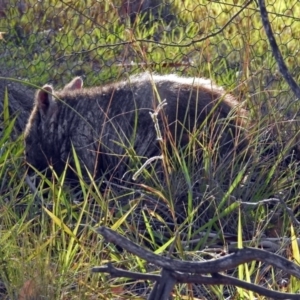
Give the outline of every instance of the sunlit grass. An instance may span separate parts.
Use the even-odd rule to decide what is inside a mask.
[[[297,124],[284,122],[285,115],[296,110],[297,103],[289,106],[292,95],[287,92],[288,87],[277,75],[275,61],[270,53],[257,8],[253,3],[219,34],[208,39],[202,39],[218,31],[243,5],[245,1],[228,1],[222,3],[211,1],[183,1],[174,1],[178,26],[169,26],[161,21],[146,27],[141,16],[131,25],[128,19],[121,23],[117,6],[120,1],[68,1],[32,1],[25,15],[12,6],[7,12],[7,18],[0,19],[0,31],[8,32],[4,40],[0,40],[0,50],[8,49],[10,55],[0,62],[0,68],[7,67],[15,77],[25,78],[38,85],[51,81],[61,86],[76,74],[83,75],[86,86],[99,84],[148,69],[162,73],[176,72],[184,75],[205,76],[213,79],[243,100],[250,114],[249,136],[256,152],[249,162],[225,161],[217,155],[220,146],[194,139],[185,153],[174,147],[172,156],[163,155],[162,164],[163,176],[159,176],[150,165],[141,174],[140,181],[127,188],[107,184],[105,177],[95,182],[91,173],[85,181],[82,168],[74,150],[75,170],[80,180],[78,189],[72,189],[65,181],[65,172],[59,176],[54,173],[50,180],[39,173],[40,181],[35,190],[31,191],[25,180],[26,169],[24,163],[22,138],[12,139],[14,120],[9,117],[8,96],[4,96],[4,110],[1,116],[0,151],[0,279],[6,287],[10,299],[28,296],[40,299],[112,299],[119,297],[123,299],[141,299],[147,285],[137,286],[127,280],[89,273],[91,267],[112,261],[119,267],[135,271],[160,272],[152,266],[104,241],[93,230],[99,226],[107,226],[158,254],[169,254],[184,259],[192,259],[193,253],[222,241],[226,247],[225,233],[235,234],[239,248],[245,239],[257,247],[257,240],[275,224],[265,224],[272,213],[268,207],[245,210],[238,201],[256,202],[271,197],[283,196],[292,209],[299,203],[298,166],[293,162],[284,166],[283,162],[297,143],[297,134],[290,138],[290,131],[297,130]],[[292,72],[299,63],[297,53],[299,36],[298,23],[291,17],[300,11],[300,6],[292,1],[275,1],[268,9],[285,16],[271,16],[274,31],[279,34],[283,53]],[[174,299],[191,299],[200,295],[213,299],[220,299],[229,291],[234,299],[265,299],[246,291],[220,286],[203,288],[196,296],[190,286],[181,285],[174,289]],[[268,278],[268,288],[278,289],[278,269],[260,275],[260,264],[250,263],[240,267],[236,277],[264,285]],[[275,143],[273,136],[280,145],[280,151],[267,159],[266,148],[261,146],[271,131],[270,149]],[[286,215],[280,233],[293,238],[297,235]],[[196,157],[195,150],[200,143],[203,151],[201,168],[195,168]],[[299,263],[299,250],[293,241],[290,258]],[[297,292],[300,286],[293,278],[287,288],[288,292]],[[182,219],[177,218],[178,208],[182,201],[186,204],[182,210]],[[131,161],[137,170],[143,164],[139,161]],[[156,210],[156,203],[163,205],[164,211]],[[269,86],[265,82],[269,76],[273,78]],[[207,259],[204,255],[195,259]],[[42,32],[50,29],[54,32]]]

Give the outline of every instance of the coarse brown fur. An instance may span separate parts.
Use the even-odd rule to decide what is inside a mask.
[[[247,113],[233,96],[214,84],[209,79],[179,77],[175,75],[152,75],[147,72],[136,76],[131,77],[127,80],[103,86],[90,88],[82,88],[82,82],[80,78],[76,78],[61,91],[55,92],[51,86],[46,85],[36,93],[34,108],[29,119],[25,132],[26,158],[28,163],[39,170],[44,170],[51,164],[57,173],[61,173],[67,161],[73,166],[72,151],[72,145],[83,166],[94,176],[100,176],[106,174],[110,177],[121,179],[125,173],[134,172],[149,158],[161,154],[161,149],[154,126],[149,113],[155,110],[161,100],[166,99],[167,104],[158,114],[158,123],[167,146],[170,151],[174,145],[178,147],[185,147],[194,135],[203,136],[214,143],[220,143],[220,151],[224,153],[247,148],[247,140],[245,132]]]

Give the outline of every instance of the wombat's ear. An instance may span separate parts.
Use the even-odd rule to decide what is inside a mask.
[[[38,91],[36,98],[36,104],[37,104],[39,109],[42,110],[45,115],[46,115],[48,110],[50,106],[53,101],[52,96],[53,92],[53,88],[52,87],[48,85],[44,85],[42,89]]]
[[[69,91],[74,90],[81,89],[83,86],[83,81],[81,77],[75,77],[74,79],[63,88],[63,90],[71,90]]]

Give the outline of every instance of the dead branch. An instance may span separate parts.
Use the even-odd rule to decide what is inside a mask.
[[[174,271],[190,273],[203,274],[215,273],[227,270],[232,269],[243,263],[249,262],[254,260],[259,261],[266,262],[275,267],[277,267],[294,276],[300,278],[300,267],[288,260],[278,255],[254,248],[234,249],[231,253],[223,257],[204,262],[197,262],[183,261],[166,257],[162,257],[153,253],[148,250],[144,249],[110,229],[105,227],[99,227],[97,230],[106,240],[115,244],[149,262],[162,268]]]
[[[133,272],[120,269],[113,266],[112,263],[108,263],[107,265],[99,267],[96,267],[92,268],[92,272],[95,273],[108,273],[110,274],[112,278],[123,277],[139,280],[148,280],[155,281],[160,280],[161,276],[160,275],[146,274],[141,273],[137,272]]]
[[[92,273],[107,273],[111,275],[111,277],[124,277],[137,280],[145,280],[156,281],[156,283],[148,299],[148,300],[155,299],[168,299],[166,298],[162,298],[164,291],[169,290],[168,286],[171,282],[178,283],[190,283],[208,285],[230,285],[235,286],[258,293],[258,294],[274,299],[298,299],[299,295],[294,294],[271,291],[263,287],[258,286],[258,285],[243,281],[227,275],[223,275],[218,273],[212,273],[212,276],[194,275],[176,272],[168,271],[162,272],[161,275],[145,274],[143,273],[126,271],[115,267],[110,263],[106,266],[96,267],[92,268]],[[164,283],[168,283],[167,288],[163,288]],[[169,280],[172,278],[172,281]]]
[[[267,11],[264,0],[258,0],[262,21],[263,25],[273,53],[278,65],[278,69],[298,99],[300,98],[300,88],[290,73],[277,44],[272,28],[270,24]]]
[[[234,249],[230,254],[210,261],[200,262],[183,261],[157,255],[141,247],[110,229],[105,227],[99,227],[96,231],[104,237],[106,241],[111,242],[136,255],[150,263],[162,268],[161,275],[145,274],[126,271],[120,269],[114,268],[111,263],[106,266],[92,268],[92,272],[103,272],[108,273],[114,277],[124,277],[141,280],[150,280],[156,282],[152,291],[148,299],[156,299],[167,300],[173,288],[176,283],[192,283],[214,285],[218,285],[223,284],[237,286],[257,293],[264,296],[275,299],[299,299],[299,294],[290,294],[273,291],[271,291],[266,288],[225,275],[219,274],[219,272],[229,270],[234,268],[241,264],[252,261],[260,261],[279,268],[287,273],[300,278],[300,267],[288,260],[278,255],[254,248]],[[211,276],[205,276],[202,274],[211,274]]]

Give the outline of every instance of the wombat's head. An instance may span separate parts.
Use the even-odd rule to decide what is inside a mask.
[[[63,161],[64,159],[61,154],[63,153],[67,143],[69,142],[64,135],[63,126],[58,121],[58,116],[60,108],[62,104],[59,100],[63,94],[82,88],[82,80],[80,77],[76,77],[60,91],[56,92],[54,91],[52,86],[48,85],[44,85],[42,89],[38,90],[36,94],[34,106],[26,126],[25,133],[25,146],[26,162],[31,166],[40,171],[45,170],[49,165],[53,165],[54,169],[59,173],[63,170],[65,164]]]

